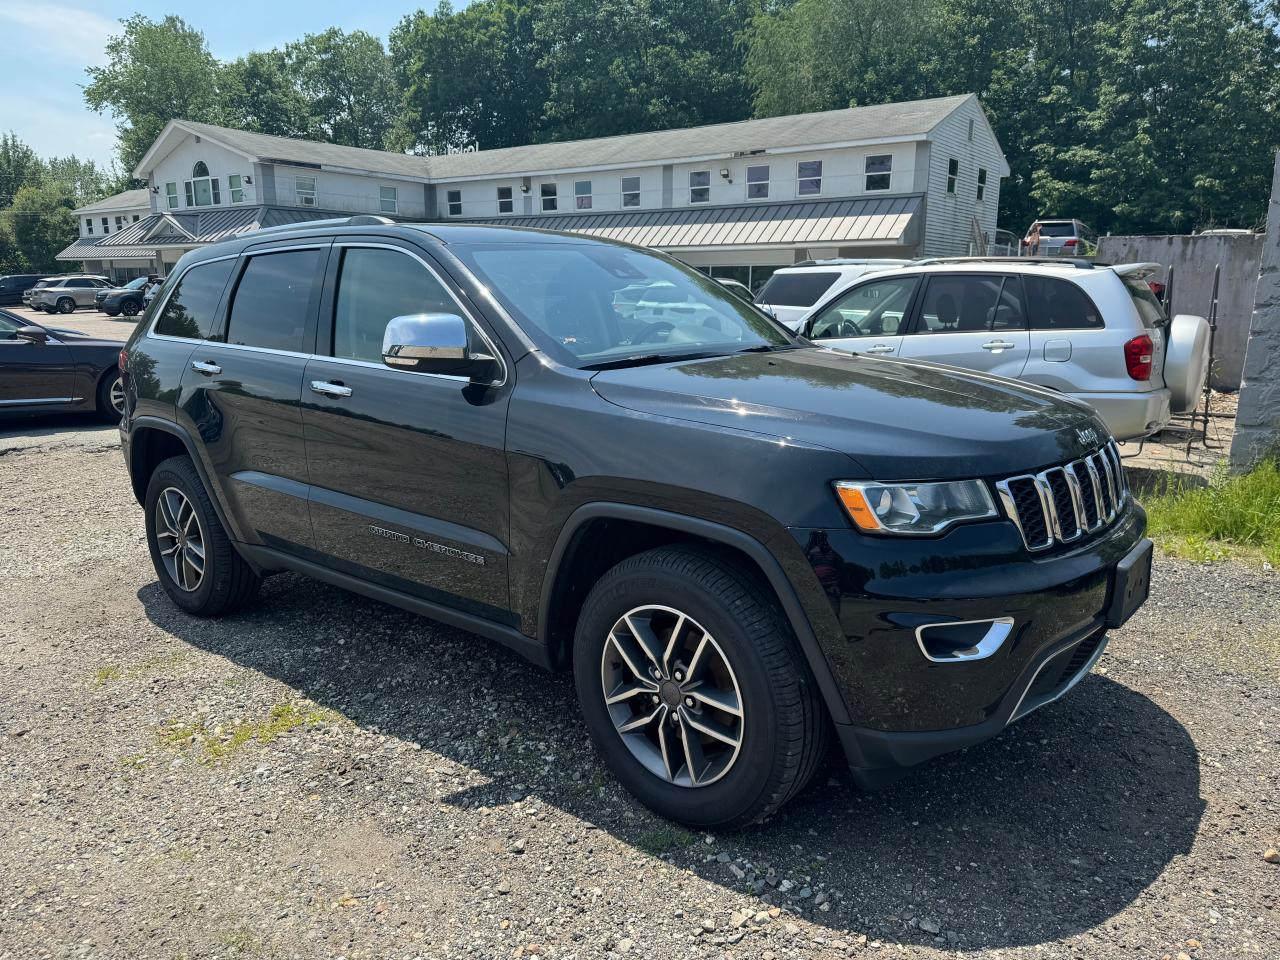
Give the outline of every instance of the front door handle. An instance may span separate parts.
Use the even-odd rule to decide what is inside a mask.
[[[212,375],[221,374],[222,368],[217,364],[210,361],[192,361],[191,366],[192,370],[196,372]]]
[[[326,396],[338,398],[344,397],[348,397],[352,395],[352,389],[340,383],[316,380],[312,380],[310,386],[312,391]]]
[[[869,354],[886,354],[893,353],[896,348],[891,345],[881,344],[877,344],[862,351],[863,352]]]
[[[991,351],[1000,351],[1013,348],[1015,344],[1011,342],[1000,340],[993,340],[981,345],[983,349]]]

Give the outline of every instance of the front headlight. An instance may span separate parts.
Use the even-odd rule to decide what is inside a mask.
[[[865,481],[840,481],[835,484],[837,494],[850,517],[861,531],[871,533],[918,535],[937,533],[958,522],[997,517],[996,507],[985,484],[979,480],[925,483],[900,483],[890,484]]]

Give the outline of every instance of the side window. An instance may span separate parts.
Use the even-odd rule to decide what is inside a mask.
[[[258,254],[249,259],[235,292],[228,321],[227,343],[296,352],[303,352],[307,313],[322,251],[314,249]]]
[[[1056,278],[1025,274],[1023,278],[1027,299],[1027,309],[1032,330],[1100,329],[1105,326],[1096,306],[1084,291],[1071,282]]]
[[[935,275],[930,278],[920,312],[920,320],[913,333],[920,334],[985,331],[990,330],[999,300],[1003,278],[998,275]]]
[[[65,286],[69,288],[82,288],[91,286],[92,284],[90,280],[83,278],[74,278],[65,282]]]
[[[826,339],[871,336],[895,336],[902,332],[902,324],[919,281],[919,276],[905,276],[869,282],[852,289],[839,296],[816,316],[812,328],[811,339]]]
[[[423,313],[461,313],[459,306],[432,273],[409,255],[386,249],[350,247],[343,252],[336,297],[331,353],[335,357],[381,363],[383,335],[388,322],[395,317]]]
[[[1022,290],[1017,277],[1005,277],[998,301],[991,322],[990,331],[1022,331],[1026,329],[1026,321],[1022,298]]]
[[[160,335],[193,339],[208,338],[218,304],[236,261],[228,259],[193,266],[183,274],[173,294],[167,301],[157,321],[154,332]]]

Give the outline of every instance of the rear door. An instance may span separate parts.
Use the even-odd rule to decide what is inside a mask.
[[[821,345],[875,355],[898,355],[902,343],[904,330],[921,283],[920,275],[907,275],[882,278],[861,283],[839,294],[817,312],[807,326],[807,336]]]
[[[473,349],[502,356],[459,288],[424,251],[386,238],[352,239],[334,243],[316,353],[305,371],[303,414],[312,487],[310,507],[317,549],[329,565],[372,581],[500,622],[514,623],[508,597],[509,490],[504,445],[507,409],[512,385],[509,372],[494,384],[474,384],[464,378],[393,369],[381,362],[384,329],[393,317],[423,313],[460,315],[469,326]]]
[[[181,404],[194,423],[204,443],[210,463],[241,532],[247,540],[291,552],[311,546],[312,534],[307,504],[308,472],[301,411],[303,372],[314,342],[316,314],[330,243],[329,239],[253,247],[238,262],[218,329],[191,353],[183,378]]]
[[[958,366],[1011,378],[1021,376],[1029,354],[1029,341],[1020,278],[992,273],[937,273],[929,275],[909,330],[901,344],[899,356]]]

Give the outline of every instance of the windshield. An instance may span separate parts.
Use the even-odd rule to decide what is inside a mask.
[[[778,272],[773,274],[756,296],[756,302],[773,306],[810,307],[817,303],[841,275],[837,272],[811,272],[789,273]]]
[[[148,277],[144,276],[133,279],[123,286],[123,289],[135,290],[145,286],[148,282]]]
[[[560,361],[581,368],[659,358],[716,355],[794,345],[795,341],[778,325],[710,278],[665,257],[638,250],[601,244],[533,243],[527,244],[459,245],[451,248],[539,346]]]

